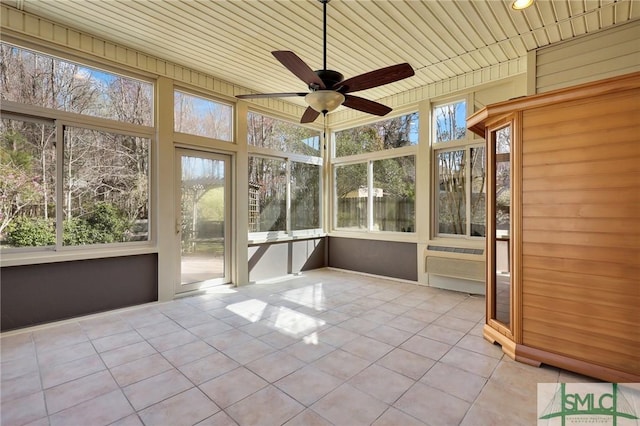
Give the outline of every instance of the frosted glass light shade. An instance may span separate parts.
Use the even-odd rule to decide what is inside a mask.
[[[306,95],[305,100],[310,107],[319,112],[325,114],[334,110],[340,106],[344,102],[345,98],[343,94],[332,90],[317,90]]]
[[[535,0],[514,0],[512,4],[512,8],[515,10],[521,10],[526,8],[532,5],[534,1]]]

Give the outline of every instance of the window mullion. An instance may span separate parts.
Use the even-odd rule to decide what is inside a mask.
[[[367,175],[368,179],[367,183],[368,187],[367,196],[367,231],[373,231],[374,216],[373,207],[374,203],[373,202],[374,181],[373,172],[373,162],[371,159],[367,164]]]
[[[471,149],[468,145],[465,150],[465,195],[466,201],[465,203],[466,227],[465,231],[468,238],[471,234],[471,200],[472,202],[471,193],[472,189],[471,174],[471,169],[472,165],[471,158]]]
[[[291,160],[287,158],[286,163],[286,193],[285,197],[286,209],[286,230],[287,234],[292,234],[291,207]]]
[[[55,161],[56,179],[55,189],[56,205],[55,213],[56,223],[56,240],[55,249],[59,250],[63,247],[64,225],[64,207],[65,203],[64,196],[64,152],[65,126],[58,120],[56,123],[56,157]]]

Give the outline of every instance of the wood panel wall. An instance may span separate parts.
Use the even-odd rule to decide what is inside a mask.
[[[640,221],[640,88],[589,99],[580,99],[523,111],[523,200],[522,237],[523,339],[522,344],[622,371],[640,375]]]

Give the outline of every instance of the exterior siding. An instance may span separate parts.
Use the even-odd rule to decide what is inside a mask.
[[[535,79],[536,83],[536,93],[541,93],[638,71],[640,70],[640,21],[633,22],[569,41],[539,49],[536,53]]]

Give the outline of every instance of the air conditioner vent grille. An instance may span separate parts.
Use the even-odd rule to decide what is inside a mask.
[[[484,254],[484,249],[468,248],[452,247],[442,246],[428,245],[426,250],[433,251],[447,252],[465,254],[480,255]]]

